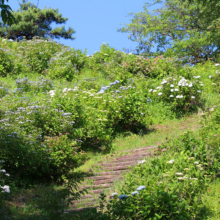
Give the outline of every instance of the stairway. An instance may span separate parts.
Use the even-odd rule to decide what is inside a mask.
[[[101,162],[95,167],[98,168],[102,171],[93,173],[91,177],[86,177],[84,181],[79,188],[81,189],[85,189],[89,192],[81,197],[80,200],[73,200],[71,205],[68,210],[65,210],[65,213],[76,211],[80,211],[94,207],[98,207],[98,197],[103,193],[107,196],[107,200],[111,198],[111,194],[114,193],[114,187],[116,184],[120,184],[123,179],[124,173],[129,172],[130,169],[144,159],[146,160],[148,157],[156,155],[156,150],[159,144],[156,146],[149,146],[141,148],[124,151],[125,155],[119,157],[106,159],[106,162]]]

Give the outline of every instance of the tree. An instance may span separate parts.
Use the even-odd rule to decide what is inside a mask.
[[[189,4],[188,0],[157,0],[152,4],[147,3],[144,7],[144,12],[136,13],[137,14],[129,13],[134,16],[130,24],[124,24],[128,27],[121,28],[117,31],[129,33],[129,39],[138,42],[137,52],[148,56],[152,56],[160,54],[164,54],[166,56],[175,56],[181,58],[183,62],[194,64],[210,59],[215,59],[220,53],[219,29],[217,28],[220,14],[209,15],[205,13],[207,5],[205,5],[195,0]],[[158,3],[162,4],[162,7],[150,13],[147,8]],[[152,52],[152,48],[156,43],[157,47],[156,52]]]
[[[3,24],[0,21],[0,37],[22,40],[24,35],[27,40],[31,40],[35,36],[43,37],[44,39],[48,38],[56,38],[60,39],[60,37],[73,40],[72,34],[76,33],[71,27],[66,31],[64,26],[57,28],[52,29],[50,26],[52,22],[56,22],[56,24],[61,24],[65,23],[68,18],[62,18],[62,14],[58,14],[58,9],[46,8],[42,9],[39,8],[35,5],[29,2],[27,4],[27,0],[23,0],[23,4],[19,3],[20,7],[16,12],[12,12],[18,24],[13,24],[9,27],[8,25]]]
[[[5,5],[4,2],[4,0],[0,0],[0,5],[1,13],[2,21],[6,24],[10,25],[14,23],[16,23],[15,19],[11,12],[9,11],[12,10],[10,6],[9,5]],[[6,0],[7,2],[9,1],[7,0]]]

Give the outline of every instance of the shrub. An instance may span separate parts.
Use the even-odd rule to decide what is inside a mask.
[[[154,58],[146,58],[134,55],[128,55],[125,59],[123,64],[126,70],[131,73],[135,75],[142,75],[152,78],[163,77],[167,75],[173,74],[177,72],[177,69],[172,61],[172,59],[164,58],[161,56]]]
[[[12,56],[8,54],[6,49],[2,48],[0,48],[0,76],[2,77],[6,77],[8,73],[10,73],[13,69],[14,65],[13,64]]]
[[[49,69],[47,72],[48,76],[53,79],[56,78],[60,79],[63,78],[69,81],[72,81],[83,67],[85,63],[85,51],[83,54],[81,50],[76,50],[72,49],[70,50],[63,50],[62,52],[56,53],[54,57],[50,59],[49,64]]]
[[[169,77],[165,79],[161,82],[161,86],[160,86],[156,88],[151,88],[149,91],[149,96],[156,100],[159,100],[170,105],[171,105],[171,109],[175,112],[179,114],[185,113],[191,110],[195,111],[201,102],[201,91],[203,87],[203,83],[197,79],[201,77],[199,76],[194,76],[195,81],[190,81],[181,76],[179,76],[180,80],[176,77]]]

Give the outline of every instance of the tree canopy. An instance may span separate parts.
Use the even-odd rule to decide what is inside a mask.
[[[199,0],[193,0],[190,2],[187,0],[157,0],[151,4],[147,3],[144,6],[144,11],[139,13],[130,13],[133,17],[130,24],[124,24],[127,26],[117,30],[120,32],[129,33],[129,39],[138,42],[137,52],[143,54],[152,56],[158,54],[163,54],[166,56],[176,56],[182,59],[185,63],[195,64],[210,59],[216,59],[219,53],[220,42],[219,37],[219,19],[220,15],[216,11],[209,15],[208,12],[207,5]],[[163,6],[153,12],[149,12],[148,8],[153,5],[159,4]],[[153,45],[157,45],[156,52],[152,52]]]
[[[52,38],[56,38],[60,39],[61,38],[74,40],[72,39],[76,39],[72,36],[75,32],[71,27],[66,31],[64,26],[57,28],[52,29],[50,25],[53,21],[57,24],[62,24],[66,22],[69,18],[63,18],[62,15],[58,13],[58,9],[46,8],[42,9],[39,8],[35,5],[25,0],[21,3],[23,4],[19,3],[20,7],[17,12],[13,11],[12,14],[15,17],[16,23],[9,26],[1,22],[0,23],[0,37],[9,38],[14,39],[12,40],[19,39],[17,40],[23,39],[23,36],[25,36],[27,40],[31,40],[35,36],[42,37],[46,39],[47,37]]]
[[[12,10],[10,6],[9,5],[5,5],[4,2],[4,0],[0,0],[0,3],[1,15],[3,23],[10,25],[14,23],[16,23],[15,19],[11,12]],[[9,1],[7,0],[6,0],[7,2]]]

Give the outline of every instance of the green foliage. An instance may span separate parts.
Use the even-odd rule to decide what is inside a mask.
[[[62,176],[62,179],[66,180],[65,179],[68,175],[70,170],[73,169],[81,164],[88,158],[85,152],[86,151],[78,151],[80,150],[78,145],[76,141],[72,141],[68,139],[68,134],[70,133],[65,134],[59,133],[59,136],[45,138],[45,143],[49,150],[49,156],[51,156],[46,158],[51,161],[50,162],[49,166],[50,170],[50,175],[54,177],[55,180],[57,175],[58,177]]]
[[[81,50],[77,50],[71,49],[73,50],[64,50],[61,52],[56,53],[54,57],[50,59],[49,64],[48,76],[53,79],[55,78],[62,79],[62,78],[68,80],[68,81],[72,81],[77,76],[84,66],[85,62],[86,52],[86,50],[83,54]]]
[[[3,23],[5,23],[9,25],[14,24],[12,23],[16,23],[15,19],[11,12],[9,11],[12,10],[10,6],[9,5],[5,5],[4,2],[4,0],[1,0],[0,4],[1,14],[2,19]],[[6,0],[7,2],[9,1],[7,0]]]
[[[217,27],[219,24],[218,20],[220,15],[211,12],[208,13],[211,9],[195,0],[193,4],[188,4],[188,1],[176,0],[167,0],[165,1],[155,1],[151,4],[147,3],[143,6],[144,12],[132,13],[133,17],[130,24],[126,24],[126,27],[121,28],[117,31],[129,33],[129,39],[138,42],[137,52],[151,56],[164,54],[164,56],[179,58],[183,63],[189,63],[194,64],[206,61],[210,59],[215,60],[219,53],[219,31]],[[151,12],[148,9],[152,6],[156,5],[157,3],[163,5]],[[151,51],[155,44],[157,48],[155,53]],[[215,1],[215,5],[218,6],[218,5]]]
[[[8,54],[6,53],[4,48],[1,48],[0,51],[0,75],[1,77],[5,77],[7,74],[13,70],[13,66],[12,57]]]
[[[192,80],[188,80],[181,76],[179,76],[179,79],[176,77],[171,76],[165,79],[161,82],[161,86],[159,86],[155,89],[151,88],[149,91],[149,96],[154,100],[160,100],[169,105],[174,112],[178,114],[183,114],[189,111],[189,110],[193,110],[195,111],[201,102],[201,91],[203,87],[203,83],[199,80],[200,76],[196,76],[192,77],[196,80],[190,81]]]
[[[153,78],[162,77],[171,74],[175,73],[176,71],[175,67],[173,66],[173,62],[169,62],[172,60],[170,59],[163,58],[163,56],[161,56],[154,58],[149,58],[139,57],[135,55],[129,55],[131,56],[127,56],[123,64],[126,70],[131,73],[135,75],[140,74],[138,75],[142,75],[142,74],[147,77]]]

